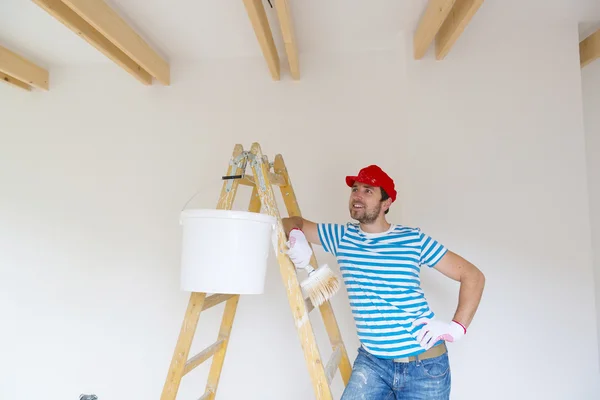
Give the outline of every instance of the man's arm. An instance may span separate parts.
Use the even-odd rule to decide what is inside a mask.
[[[468,327],[473,319],[481,299],[485,282],[485,276],[477,267],[462,257],[450,251],[448,251],[438,262],[434,267],[436,269],[446,276],[460,282],[459,298],[457,309],[454,316],[455,320]]]
[[[297,228],[301,229],[309,242],[320,245],[321,244],[318,232],[317,224],[311,221],[305,219],[301,217],[290,217],[288,218],[282,218],[282,222],[286,237],[289,237],[289,234],[292,229]]]

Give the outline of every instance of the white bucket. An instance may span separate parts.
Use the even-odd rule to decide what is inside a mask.
[[[183,228],[181,268],[181,289],[185,291],[213,293],[244,294],[263,294],[268,259],[277,219],[269,215],[253,212],[211,209],[182,210],[180,222]]]

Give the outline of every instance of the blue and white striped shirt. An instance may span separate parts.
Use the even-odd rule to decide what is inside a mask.
[[[358,224],[351,223],[343,224],[321,223],[317,225],[321,244],[326,251],[336,256],[348,293],[359,339],[365,349],[377,357],[386,358],[399,358],[418,354],[424,351],[415,338],[419,327],[411,326],[417,318],[431,318],[435,315],[430,308],[420,285],[420,271],[421,265],[433,267],[447,251],[445,247],[419,229],[393,224],[388,231],[374,234],[363,232]]]

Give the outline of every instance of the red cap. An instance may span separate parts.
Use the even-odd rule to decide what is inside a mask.
[[[397,193],[396,193],[394,181],[377,165],[370,165],[360,170],[358,176],[346,176],[346,182],[349,187],[352,187],[355,182],[358,182],[381,188],[389,195],[393,202],[395,201]]]

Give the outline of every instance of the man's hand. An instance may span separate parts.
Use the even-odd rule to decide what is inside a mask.
[[[302,269],[309,265],[313,252],[308,242],[306,237],[303,232],[299,229],[292,229],[289,234],[289,241],[286,243],[289,249],[286,253],[290,258],[296,267]]]
[[[417,338],[423,348],[429,349],[440,340],[444,340],[450,342],[456,342],[466,334],[466,328],[461,324],[454,320],[448,323],[433,319],[422,318],[414,322],[414,325],[424,325],[418,332],[416,339]]]

